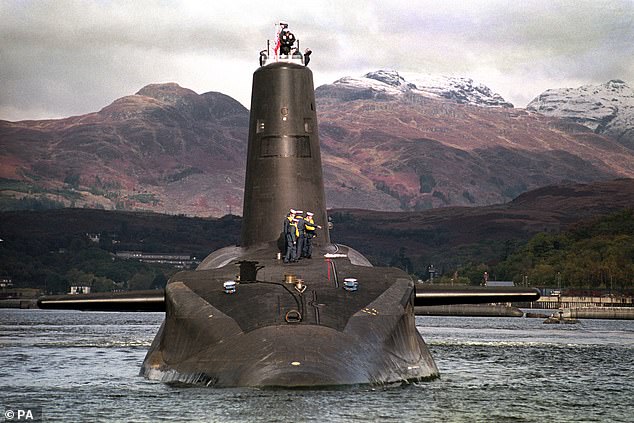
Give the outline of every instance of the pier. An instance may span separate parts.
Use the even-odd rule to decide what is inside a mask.
[[[634,307],[585,307],[581,308],[563,309],[562,319],[602,319],[625,320],[634,320]]]
[[[545,309],[569,309],[582,308],[627,307],[634,308],[634,304],[632,296],[577,296],[555,295],[543,295],[536,301],[520,305],[522,308]]]

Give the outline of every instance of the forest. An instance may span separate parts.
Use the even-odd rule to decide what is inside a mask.
[[[115,255],[119,251],[141,251],[151,253],[169,253],[184,254],[199,260],[217,248],[236,243],[240,227],[240,217],[230,215],[217,219],[208,219],[135,212],[124,212],[84,209],[59,209],[55,210],[8,212],[1,213],[0,230],[0,278],[11,279],[15,288],[38,288],[47,293],[67,293],[70,286],[91,286],[93,292],[163,288],[170,276],[180,270],[169,265],[153,264],[119,258]]]
[[[558,233],[538,233],[527,242],[518,246],[515,250],[499,261],[493,260],[487,263],[471,263],[456,270],[458,275],[465,277],[470,284],[482,284],[484,271],[489,273],[490,279],[515,281],[515,285],[543,287],[555,287],[563,289],[609,290],[620,291],[634,289],[634,209],[626,209],[614,214],[578,223],[569,229]]]
[[[11,279],[15,288],[38,288],[47,293],[66,293],[71,285],[92,286],[93,291],[106,291],[161,288],[178,269],[165,265],[151,264],[117,258],[116,252],[129,250],[153,252],[186,254],[199,260],[218,248],[239,243],[241,217],[229,215],[221,218],[196,218],[155,214],[82,209],[59,209],[61,210],[8,212],[0,213],[0,278]],[[538,233],[530,237],[489,242],[495,245],[484,252],[480,249],[477,254],[461,256],[462,265],[438,267],[434,275],[434,283],[481,285],[486,271],[490,280],[513,280],[516,285],[584,290],[612,290],[616,292],[631,292],[634,288],[634,209],[625,209],[616,213],[579,222],[562,231]],[[367,255],[376,265],[388,265],[402,268],[418,279],[430,280],[429,259],[399,247],[399,238],[382,233],[379,240],[365,240],[369,243],[382,244],[382,255]],[[347,244],[343,225],[363,225],[362,219],[355,217],[348,223],[340,221],[334,225],[340,235],[334,241]],[[459,247],[444,246],[449,255]],[[99,234],[98,242],[91,241],[89,234]],[[349,243],[365,254],[364,249]]]

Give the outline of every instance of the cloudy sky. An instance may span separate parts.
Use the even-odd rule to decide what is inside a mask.
[[[252,72],[257,68],[258,53],[274,33],[274,22],[286,20],[303,45],[313,50],[311,65],[316,86],[347,76],[359,76],[384,67],[404,72],[416,72],[470,77],[487,85],[520,108],[547,88],[571,87],[621,78],[634,86],[634,0],[520,0],[503,1],[489,0],[422,0],[250,1],[238,0],[220,1],[34,0],[0,0],[0,119],[13,120],[63,117],[97,111],[121,96],[133,94],[149,83],[174,82],[198,92],[217,91],[230,95],[249,107]]]

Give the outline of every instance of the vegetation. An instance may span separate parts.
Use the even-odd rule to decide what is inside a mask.
[[[30,193],[37,192],[41,192],[41,189],[34,185],[23,181],[5,178],[0,178],[0,191],[12,191]]]
[[[456,243],[440,228],[411,228],[405,220],[403,228],[382,228],[382,220],[362,218],[348,211],[330,213],[335,225],[333,241],[349,245],[363,253],[373,264],[399,267],[421,279],[430,279],[429,265],[434,263],[435,281],[443,283],[480,285],[485,271],[494,280],[512,280],[518,285],[559,287],[567,289],[630,291],[634,289],[634,210],[627,209],[617,213],[577,224],[563,233],[539,233],[531,237],[517,237],[501,241],[482,239],[476,241]],[[155,265],[119,259],[113,253],[125,250],[187,254],[200,258],[221,247],[238,243],[241,219],[231,215],[218,219],[189,218],[180,216],[82,209],[63,209],[57,210],[8,212],[0,214],[0,277],[10,277],[17,288],[40,288],[52,293],[64,293],[72,285],[91,285],[95,291],[154,288],[163,286],[176,269],[163,265]],[[100,234],[99,243],[90,241],[87,234]],[[428,248],[422,251],[423,241]]]
[[[9,197],[0,197],[0,211],[15,210],[43,210],[64,208],[64,203],[62,202],[53,200],[44,196],[39,197],[27,197],[18,199]]]
[[[220,247],[237,243],[240,221],[234,215],[218,219],[203,219],[145,213],[115,212],[81,209],[64,209],[60,210],[0,213],[0,277],[11,278],[16,288],[39,288],[49,293],[66,293],[72,285],[92,286],[93,291],[131,290],[159,288],[164,286],[168,278],[178,270],[167,265],[151,264],[117,258],[113,253],[125,250],[186,254],[201,258]],[[88,234],[100,234],[99,241],[95,243],[89,239]]]
[[[149,193],[140,193],[142,194],[138,194],[131,196],[130,195],[130,200],[134,200],[140,202],[140,203],[157,205],[160,201],[156,198],[155,194]]]
[[[431,174],[423,173],[419,175],[420,185],[420,193],[431,193],[433,189],[437,184],[435,180]]]
[[[634,209],[628,209],[611,215],[578,224],[567,231],[555,234],[539,233],[499,262],[492,264],[470,264],[458,270],[469,278],[476,285],[482,281],[483,274],[486,270],[495,280],[512,280],[518,285],[543,286],[584,289],[601,289],[626,290],[634,288]]]
[[[10,276],[17,287],[30,287],[39,288],[48,293],[67,293],[70,286],[91,286],[94,292],[103,292],[116,290],[161,288],[165,284],[166,278],[175,273],[175,269],[165,266],[142,263],[136,261],[116,259],[111,253],[83,238],[72,238],[67,247],[49,251],[45,243],[29,241],[15,245],[15,250],[4,247],[0,251],[1,269],[3,276]]]
[[[418,228],[410,226],[407,220],[395,224],[401,217],[392,218],[391,225],[386,225],[374,215],[364,218],[354,212],[344,211],[332,213],[337,241],[349,245],[363,253],[374,264],[398,267],[423,280],[430,280],[429,267],[433,263],[435,270],[434,282],[479,285],[484,282],[484,272],[488,273],[490,280],[511,280],[519,286],[559,287],[563,289],[628,291],[634,289],[634,210],[626,209],[617,213],[578,223],[564,232],[544,232],[531,235],[517,231],[515,237],[492,239],[483,237],[459,240],[452,239],[452,235],[438,225]]]

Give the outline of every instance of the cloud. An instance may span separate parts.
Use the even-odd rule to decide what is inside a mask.
[[[236,0],[222,3],[203,1],[97,1],[54,0],[30,1],[9,0],[0,3],[0,79],[4,82],[0,98],[0,119],[59,117],[97,110],[119,97],[133,93],[146,84],[171,81],[199,92],[222,91],[249,106],[251,75],[257,66],[257,53],[273,34],[273,24],[280,19],[288,20],[304,46],[314,50],[311,64],[317,85],[348,75],[357,75],[380,68],[469,76],[489,86],[520,107],[547,88],[602,82],[616,77],[634,83],[634,1],[584,1],[526,0],[522,2],[496,1],[427,1],[406,2],[393,0],[297,1],[292,4]]]

